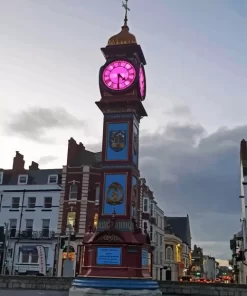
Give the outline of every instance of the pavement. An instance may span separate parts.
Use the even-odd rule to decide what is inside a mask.
[[[56,291],[32,290],[13,290],[10,289],[6,290],[0,290],[0,296],[68,296],[69,294],[68,292],[60,291]]]

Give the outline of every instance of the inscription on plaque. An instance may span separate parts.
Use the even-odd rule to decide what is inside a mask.
[[[96,264],[101,265],[121,265],[121,248],[114,248],[98,247],[97,250]]]
[[[145,249],[143,249],[142,252],[142,266],[147,266],[148,264],[148,251]]]

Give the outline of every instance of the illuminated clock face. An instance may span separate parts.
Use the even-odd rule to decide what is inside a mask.
[[[146,83],[145,80],[145,74],[143,66],[141,64],[139,71],[139,84],[140,94],[143,100],[145,99],[146,86],[145,83]]]
[[[136,76],[136,72],[135,68],[130,62],[122,60],[118,60],[120,61],[115,61],[111,63],[104,69],[102,78],[104,83],[108,88],[112,90],[119,91],[124,90],[128,88],[134,83]]]

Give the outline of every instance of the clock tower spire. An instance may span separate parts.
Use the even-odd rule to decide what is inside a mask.
[[[128,6],[128,0],[125,0],[125,3],[123,0],[122,5],[122,6],[125,10],[124,27],[125,26],[127,26],[128,19],[127,15],[128,17],[128,11],[130,11],[129,7]]]

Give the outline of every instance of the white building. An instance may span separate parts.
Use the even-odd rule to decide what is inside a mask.
[[[182,240],[175,235],[172,231],[171,227],[169,226],[165,226],[164,247],[165,254],[164,259],[164,263],[165,271],[164,280],[177,281],[179,280],[179,277],[183,275],[183,270],[181,270],[182,253],[183,243],[182,245]]]
[[[6,269],[7,273],[39,273],[42,259],[39,255],[37,246],[43,246],[42,250],[45,252],[46,272],[51,275],[53,274],[55,263],[56,244],[57,240],[55,236],[57,229],[59,205],[61,186],[60,187],[61,177],[61,169],[54,169],[40,170],[37,163],[33,162],[28,171],[24,169],[24,161],[23,156],[17,151],[13,164],[12,170],[0,170],[0,225],[8,224],[9,229],[8,236],[6,262],[7,260]]]
[[[215,280],[216,276],[216,265],[215,258],[207,255],[204,255],[203,258],[203,264],[204,278],[211,280]]]
[[[151,244],[154,248],[152,262],[152,278],[158,280],[162,280],[164,277],[163,261],[164,253],[164,213],[159,207],[157,203],[154,198],[153,193],[146,184],[146,180],[144,178],[140,179],[141,183],[140,190],[140,197],[142,209],[141,215],[142,227],[143,230],[145,222],[150,236]]]

